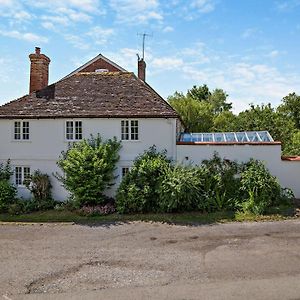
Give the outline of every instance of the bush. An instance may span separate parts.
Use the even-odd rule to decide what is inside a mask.
[[[209,160],[204,160],[199,168],[200,168],[200,174],[202,181],[202,199],[198,206],[200,210],[210,211],[223,210],[232,210],[236,208],[236,203],[240,196],[239,190],[240,188],[240,173],[242,166],[236,162],[225,159],[220,158],[215,152],[213,158]]]
[[[11,204],[13,204],[15,201],[16,196],[17,192],[16,188],[9,182],[10,178],[13,173],[12,172],[10,164],[10,163],[9,159],[6,164],[0,164],[0,212],[6,212]]]
[[[255,214],[263,214],[267,208],[273,205],[277,205],[286,199],[290,197],[290,195],[285,195],[284,191],[281,187],[276,177],[272,176],[263,163],[256,160],[252,159],[245,165],[245,169],[241,175],[241,185],[240,189],[243,194],[243,198],[244,200],[241,204],[243,211],[248,211]]]
[[[5,212],[8,210],[9,206],[15,202],[16,195],[17,193],[16,188],[12,185],[11,185],[9,181],[5,180],[0,180],[0,212]]]
[[[43,174],[40,170],[37,170],[24,182],[26,187],[28,188],[33,195],[34,199],[37,201],[44,201],[48,200],[52,198],[51,193],[51,189],[52,187],[49,176],[47,174]]]
[[[121,147],[121,143],[116,140],[116,138],[105,141],[104,142],[99,134],[96,138],[92,136],[88,139],[75,143],[65,152],[62,152],[58,162],[58,165],[64,173],[64,177],[56,173],[56,177],[62,182],[64,186],[71,194],[73,200],[77,207],[81,207],[85,205],[95,205],[102,204],[105,200],[103,192],[108,188],[114,184],[113,181],[115,178],[114,173],[119,157],[118,153]]]
[[[135,159],[133,166],[128,174],[123,179],[117,191],[116,202],[118,212],[123,213],[137,213],[156,212],[159,208],[159,187],[162,177],[165,173],[164,170],[169,167],[170,161],[167,157],[165,152],[158,152],[154,146]]]
[[[165,170],[164,175],[161,182],[159,190],[159,196],[160,212],[181,212],[186,211],[195,210],[196,204],[201,197],[200,183],[201,181],[198,170],[197,168],[181,166],[174,166],[176,167],[171,166]]]

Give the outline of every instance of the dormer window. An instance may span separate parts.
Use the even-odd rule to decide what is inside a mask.
[[[14,124],[14,140],[29,140],[29,122],[27,121],[15,121]]]

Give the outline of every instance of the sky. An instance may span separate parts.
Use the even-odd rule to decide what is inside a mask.
[[[146,81],[165,99],[176,91],[185,92],[194,85],[207,84],[210,89],[221,88],[227,92],[235,112],[246,109],[251,104],[271,103],[275,106],[290,92],[300,93],[300,0],[168,0],[35,0],[0,0],[0,105],[29,93],[29,54],[34,52],[36,46],[42,47],[40,51],[52,59],[49,68],[49,83],[55,82],[100,53],[117,63],[128,71],[137,72],[137,54],[142,54],[142,38],[139,34],[146,33],[145,58],[147,69]]]

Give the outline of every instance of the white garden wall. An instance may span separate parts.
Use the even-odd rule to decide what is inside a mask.
[[[177,144],[177,161],[186,164],[200,164],[203,160],[212,158],[215,151],[223,158],[240,162],[245,162],[252,158],[259,160],[264,161],[267,167],[273,175],[277,177],[282,186],[291,188],[294,192],[296,197],[300,198],[300,161],[285,161],[281,160],[281,145],[279,144],[223,144],[218,145],[206,144],[189,144],[183,145]]]

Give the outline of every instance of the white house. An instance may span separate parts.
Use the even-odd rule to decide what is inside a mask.
[[[48,85],[48,67],[50,60],[36,48],[36,52],[30,55],[31,64],[30,83],[30,94],[10,102],[0,107],[0,162],[5,162],[9,157],[14,168],[14,182],[18,188],[19,196],[29,197],[29,191],[22,184],[25,178],[32,172],[38,169],[50,175],[53,186],[53,197],[58,200],[64,200],[67,196],[66,192],[52,174],[58,170],[56,162],[62,150],[66,150],[69,143],[80,140],[99,133],[104,138],[111,138],[115,136],[122,141],[122,148],[120,152],[120,160],[118,164],[118,182],[131,165],[136,156],[153,145],[160,150],[166,149],[170,157],[176,160],[176,124],[178,116],[165,100],[160,97],[144,80],[146,63],[142,60],[139,61],[139,78],[120,67],[103,56],[101,54],[56,83]]]
[[[204,159],[210,159],[216,150],[222,157],[239,161],[248,161],[251,157],[265,161],[272,174],[277,176],[282,185],[292,188],[296,196],[300,199],[300,158],[289,158],[281,159],[281,144],[270,137],[266,139],[260,133],[241,139],[235,134],[235,140],[229,137],[235,133],[223,134],[224,138],[220,138],[222,134],[200,134],[201,138],[188,140],[183,135],[177,141],[178,131],[180,124],[179,117],[169,104],[152,89],[145,81],[146,65],[143,60],[138,60],[138,77],[124,69],[100,54],[56,83],[48,85],[48,67],[51,60],[45,55],[40,53],[40,48],[36,48],[35,54],[30,54],[31,67],[30,72],[30,94],[10,102],[0,107],[0,164],[10,159],[14,170],[14,176],[13,180],[18,189],[19,196],[30,197],[29,192],[22,184],[25,178],[32,172],[38,169],[50,175],[53,188],[53,197],[58,200],[65,200],[68,194],[52,174],[58,171],[56,162],[62,150],[66,150],[69,144],[99,133],[104,138],[111,138],[115,136],[122,141],[122,148],[120,152],[120,160],[117,167],[118,182],[109,193],[113,194],[122,177],[126,173],[136,157],[145,150],[154,145],[160,150],[166,149],[169,157],[182,163],[199,163]]]

